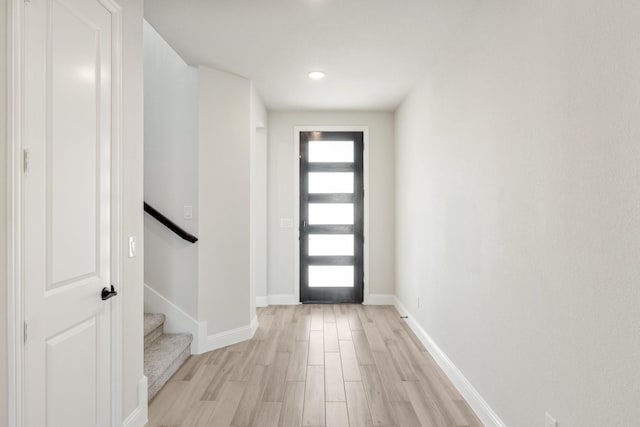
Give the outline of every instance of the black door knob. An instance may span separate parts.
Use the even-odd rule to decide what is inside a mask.
[[[111,288],[105,287],[102,289],[101,296],[102,300],[107,300],[117,295],[117,290],[116,292],[113,285],[111,285]]]

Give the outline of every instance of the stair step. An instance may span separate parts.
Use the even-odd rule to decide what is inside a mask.
[[[148,380],[148,389],[149,401],[153,398],[162,387],[190,356],[190,344],[192,340],[192,334],[162,334],[145,350],[144,359],[144,373]]]
[[[159,337],[163,334],[163,327],[165,320],[165,314],[148,313],[144,313],[144,345],[145,349]]]

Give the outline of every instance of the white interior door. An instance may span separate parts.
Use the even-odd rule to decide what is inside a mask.
[[[23,147],[26,151],[22,189],[23,279],[25,318],[28,330],[24,354],[24,420],[27,427],[82,427],[111,425],[111,300],[102,301],[101,290],[111,285],[111,255],[112,45],[112,13],[98,0],[31,0],[25,4],[24,41],[24,80]]]

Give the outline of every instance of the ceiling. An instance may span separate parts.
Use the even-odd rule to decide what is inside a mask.
[[[145,18],[189,64],[209,66],[252,79],[267,107],[272,110],[329,109],[340,110],[394,110],[441,53],[449,38],[471,12],[477,0],[146,0],[145,5]],[[314,70],[326,71],[326,77],[318,81],[310,80],[307,73]]]

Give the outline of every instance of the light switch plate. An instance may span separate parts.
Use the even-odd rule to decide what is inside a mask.
[[[186,220],[191,220],[193,217],[193,207],[189,205],[185,205],[184,207],[183,205],[183,218]]]
[[[136,256],[136,240],[135,236],[130,236],[129,239],[128,250],[129,248],[129,257],[132,258]]]

